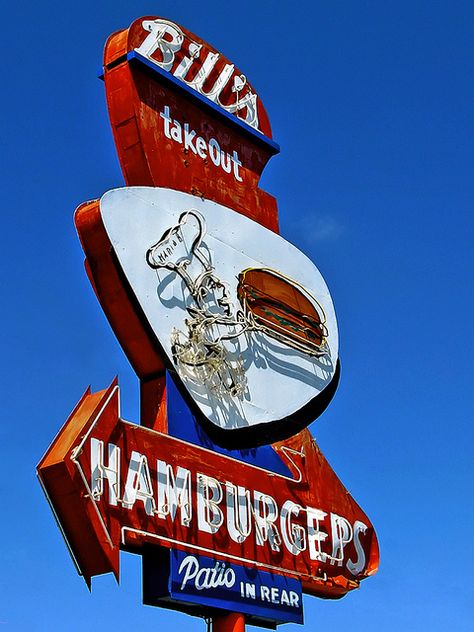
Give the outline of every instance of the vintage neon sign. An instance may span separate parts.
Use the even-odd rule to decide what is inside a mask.
[[[182,27],[177,27],[184,37],[181,49],[170,52],[168,62],[172,61],[172,67],[162,67],[163,53],[160,47],[146,56],[138,52],[146,38],[154,34],[143,28],[144,22],[158,24],[163,19],[150,16],[135,21],[129,29],[113,34],[106,43],[104,54],[104,82],[111,123],[119,159],[127,186],[144,185],[166,187],[205,197],[229,207],[277,231],[276,200],[257,187],[263,169],[271,156],[279,152],[279,148],[272,138],[271,126],[261,99],[240,70],[208,44]],[[202,86],[204,93],[209,94],[224,68],[233,68],[232,75],[219,93],[218,100],[212,100],[173,73],[188,55],[191,42],[200,46],[200,56],[194,59],[185,78],[192,83],[210,53],[216,62]],[[258,119],[258,129],[245,122],[248,112],[243,103],[248,94],[255,105]],[[159,42],[177,40],[175,26],[165,19],[166,27]],[[189,134],[196,134],[185,147],[185,123]],[[239,99],[239,108],[234,113],[225,107],[236,103]],[[167,107],[172,120],[167,128]],[[170,136],[172,129],[177,140]],[[219,162],[217,144],[221,153]],[[241,88],[233,93],[232,87]]]
[[[50,498],[56,497],[55,508],[81,572],[88,582],[95,573],[110,571],[119,577],[119,549],[138,548],[151,544],[185,550],[192,554],[205,555],[296,578],[303,582],[305,593],[339,595],[359,585],[360,580],[374,572],[378,548],[370,522],[336,478],[320,453],[314,451],[311,442],[280,445],[280,456],[289,464],[292,473],[288,476],[276,474],[167,435],[119,419],[119,388],[114,382],[107,391],[85,395],[53,443],[39,466],[40,479]],[[319,476],[326,478],[327,487],[315,495],[306,474],[319,464]],[[56,489],[69,490],[64,496],[58,495]],[[341,497],[335,505],[334,496],[339,492]]]
[[[145,537],[163,537],[164,521],[176,522],[197,535],[195,544],[191,534],[187,539],[187,548],[203,549],[200,538],[205,534],[219,535],[226,543],[225,551],[215,551],[226,557],[238,558],[238,554],[232,555],[235,543],[253,552],[258,547],[264,547],[281,554],[282,559],[301,556],[301,563],[307,565],[316,561],[344,567],[355,578],[363,572],[368,561],[361,542],[369,526],[357,518],[352,524],[346,517],[319,508],[301,505],[292,498],[247,488],[238,479],[226,480],[208,474],[205,467],[193,472],[183,465],[173,466],[161,457],[156,445],[152,453],[132,450],[124,454],[124,446],[107,443],[108,461],[104,456],[104,443],[93,436],[76,450],[75,458],[79,471],[87,482],[95,505],[105,514],[120,504],[128,512],[139,513],[143,511],[150,517]],[[91,472],[84,471],[77,457],[82,450],[90,451]],[[122,529],[134,529],[123,517]],[[356,552],[353,560],[347,552],[350,544]],[[289,566],[279,568],[294,574],[295,568]],[[244,562],[258,563],[257,559],[239,558]],[[108,500],[104,500],[105,481],[108,487]],[[134,517],[130,516],[130,524],[134,523]],[[121,476],[126,482],[122,487]]]
[[[74,221],[86,256],[86,270],[98,298],[141,383],[141,426],[120,419],[118,383],[99,393],[86,392],[38,466],[38,476],[60,524],[78,570],[89,585],[94,575],[112,571],[119,579],[119,550],[139,552],[143,557],[145,602],[197,613],[240,612],[257,625],[302,620],[301,592],[337,599],[356,587],[378,567],[378,544],[371,522],[340,483],[307,430],[299,431],[325,410],[335,391],[339,374],[338,329],[331,295],[316,266],[278,234],[277,201],[257,185],[269,157],[278,152],[264,106],[245,76],[218,51],[177,24],[148,15],[108,38],[104,54],[104,81],[111,125],[126,185],[78,207]]]
[[[141,26],[144,32],[148,33],[139,47],[135,48],[136,53],[148,59],[157,67],[169,72],[175,77],[228,112],[242,118],[250,126],[258,130],[259,124],[257,105],[257,96],[248,85],[246,77],[236,72],[234,64],[225,63],[220,54],[212,51],[202,43],[193,40],[175,23],[158,18],[153,20],[142,20]]]

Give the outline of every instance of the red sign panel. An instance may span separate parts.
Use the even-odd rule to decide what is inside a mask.
[[[293,477],[287,477],[255,467],[155,431],[123,421],[118,416],[119,392],[115,382],[106,392],[85,395],[38,467],[41,481],[56,510],[72,552],[87,582],[95,574],[112,571],[119,577],[119,548],[139,550],[147,542],[203,554],[298,578],[302,581],[305,592],[323,596],[341,596],[376,570],[378,555],[377,542],[370,522],[341,484],[308,434],[304,433],[275,447],[293,473]]]
[[[109,114],[119,157],[127,185],[165,186],[217,201],[255,219],[267,227],[277,230],[276,199],[258,188],[259,178],[270,157],[280,150],[271,139],[271,129],[266,112],[259,97],[244,75],[224,57],[201,39],[179,26],[161,18],[145,17],[135,21],[129,29],[113,34],[107,42],[104,55],[104,77]]]

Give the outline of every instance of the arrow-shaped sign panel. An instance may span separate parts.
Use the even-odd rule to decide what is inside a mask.
[[[118,582],[119,574],[119,548],[116,534],[111,534],[96,503],[92,501],[88,482],[82,475],[75,457],[80,439],[87,438],[94,427],[100,424],[100,428],[111,430],[116,426],[119,415],[119,389],[116,379],[108,389],[92,394],[89,388],[85,393],[56,437],[37,467],[38,477],[65,539],[78,572],[82,575],[90,589],[92,576],[113,572]]]
[[[374,572],[378,561],[378,546],[373,529],[368,519],[338,480],[307,431],[275,448],[287,461],[294,477],[285,477],[120,419],[118,385],[114,383],[105,391],[85,394],[39,465],[38,473],[79,569],[89,585],[92,575],[109,572],[119,575],[119,549],[138,550],[149,543],[197,553],[301,579],[305,592],[322,596],[338,597],[359,585],[360,580]]]

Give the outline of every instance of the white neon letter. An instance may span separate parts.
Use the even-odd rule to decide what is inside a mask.
[[[184,576],[181,585],[181,591],[185,587],[188,581],[194,579],[199,569],[199,564],[197,558],[191,555],[187,555],[182,561],[178,570],[178,574],[184,571]]]
[[[198,483],[197,500],[198,526],[199,530],[213,534],[217,532],[223,522],[223,514],[218,505],[222,501],[223,495],[222,488],[219,482],[213,478],[199,473],[197,476]]]
[[[320,530],[320,523],[326,516],[328,514],[320,510],[309,507],[307,507],[307,518],[308,538],[309,552],[311,560],[317,560],[325,562],[327,557],[327,554],[321,551],[321,542],[324,542],[328,538],[328,534]]]
[[[281,539],[276,525],[274,524],[278,517],[278,507],[275,500],[270,496],[255,490],[254,495],[254,512],[256,531],[256,543],[261,546],[268,540],[272,549],[276,552],[280,550]]]
[[[338,567],[342,565],[344,558],[344,548],[352,539],[352,527],[348,520],[345,518],[336,514],[331,513],[331,525],[333,545],[331,564],[337,563]]]
[[[233,153],[232,159],[233,165],[234,175],[237,181],[241,182],[244,180],[240,177],[239,172],[239,166],[243,166],[240,160],[239,159],[237,151],[234,150]]]
[[[160,112],[160,116],[164,121],[164,130],[165,136],[169,139],[171,139],[170,132],[170,125],[171,119],[170,114],[170,110],[169,106],[164,106],[163,112]]]
[[[287,500],[282,506],[280,518],[280,526],[284,543],[287,548],[293,555],[297,555],[306,549],[307,544],[305,531],[302,526],[292,523],[292,517],[295,516],[297,517],[302,509],[302,507],[290,500]]]
[[[169,514],[174,522],[178,506],[180,508],[181,518],[181,524],[189,527],[192,517],[191,480],[191,472],[188,470],[178,465],[176,478],[172,466],[161,460],[157,460],[158,511],[159,518],[164,518]]]
[[[195,59],[199,58],[202,45],[200,45],[195,42],[191,41],[188,47],[189,55],[191,56],[184,56],[178,65],[173,73],[174,76],[184,81],[187,74]]]
[[[108,462],[107,467],[104,463],[104,446],[103,442],[91,437],[91,489],[94,500],[100,500],[104,490],[103,482],[105,477],[108,482],[108,494],[109,504],[116,506],[120,492],[120,448],[113,444],[108,443]]]
[[[216,80],[211,90],[207,93],[202,90],[202,83],[200,88],[200,92],[212,101],[215,102],[219,102],[219,97],[221,93],[229,81],[233,73],[235,68],[233,64],[226,64]]]
[[[249,536],[251,531],[250,516],[251,509],[250,504],[250,496],[247,490],[241,486],[236,486],[230,482],[226,482],[227,525],[230,537],[236,542],[241,543]]]
[[[171,129],[170,134],[172,139],[176,142],[180,144],[182,144],[183,139],[182,136],[182,130],[181,125],[178,120],[173,120],[173,126]]]
[[[213,137],[209,142],[208,147],[209,151],[209,155],[214,165],[219,166],[220,164],[220,147],[217,141]]]
[[[207,156],[207,146],[206,142],[202,137],[198,137],[196,140],[196,147],[198,155],[204,160]]]
[[[208,77],[216,64],[219,57],[218,53],[209,52],[206,57],[206,58],[201,67],[196,74],[193,80],[187,81],[183,76],[183,81],[192,88],[197,91],[202,93],[202,87]]]
[[[354,546],[356,550],[358,557],[355,563],[348,559],[347,565],[347,569],[354,575],[359,574],[363,569],[365,565],[366,561],[365,553],[360,541],[359,537],[361,533],[365,533],[368,527],[362,521],[356,520],[354,524],[354,530],[353,528],[354,538]]]
[[[167,21],[158,19],[156,20],[144,20],[142,24],[143,29],[150,32],[142,43],[140,47],[135,49],[138,53],[150,59],[158,48],[163,56],[161,61],[154,59],[152,61],[162,68],[168,71],[171,69],[175,58],[175,52],[179,51],[184,41],[184,35],[177,25]]]
[[[124,507],[131,510],[137,500],[143,501],[146,513],[149,515],[154,515],[155,503],[153,496],[152,485],[147,459],[145,456],[136,451],[132,451],[125,488],[123,503]]]

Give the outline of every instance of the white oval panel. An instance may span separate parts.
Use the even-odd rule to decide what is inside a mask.
[[[169,366],[175,370],[199,409],[210,422],[225,430],[242,429],[291,417],[320,396],[334,378],[338,356],[338,335],[334,306],[325,282],[315,265],[299,250],[281,237],[235,211],[214,202],[165,188],[129,187],[109,191],[100,200],[101,216],[108,235],[124,273],[148,321],[167,357]],[[314,333],[320,331],[325,333],[320,345]],[[323,323],[315,325],[318,315]]]

